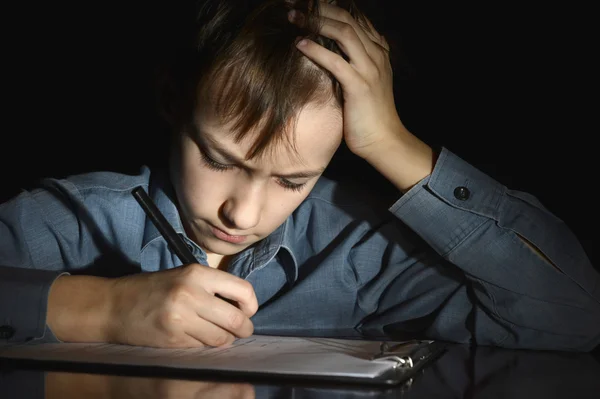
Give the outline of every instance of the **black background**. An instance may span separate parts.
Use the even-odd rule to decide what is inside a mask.
[[[374,22],[394,46],[396,104],[401,117],[410,130],[434,147],[444,146],[509,187],[530,192],[570,225],[595,263],[596,258],[596,171],[594,139],[598,129],[594,118],[598,105],[593,62],[596,49],[590,11],[572,6],[498,3],[467,5],[454,2],[392,1],[362,1]],[[3,201],[42,177],[57,177],[99,169],[137,173],[141,164],[160,164],[166,129],[155,112],[152,88],[153,69],[161,55],[161,49],[177,29],[185,10],[180,1],[108,1],[98,3],[24,2],[3,7],[3,116],[1,168]],[[388,196],[389,189],[366,164],[341,150],[328,173],[339,179],[378,182],[374,189]]]

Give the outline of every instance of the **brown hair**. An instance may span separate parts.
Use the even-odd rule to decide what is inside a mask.
[[[300,36],[309,38],[347,59],[335,42],[318,34],[319,0],[206,0],[201,2],[195,23],[196,30],[187,52],[182,57],[176,74],[170,73],[170,90],[162,92],[162,106],[172,126],[179,130],[190,124],[199,101],[209,98],[212,108],[225,124],[231,124],[238,142],[251,130],[257,131],[254,144],[247,155],[249,159],[263,154],[265,150],[284,140],[293,147],[293,137],[285,132],[289,123],[293,121],[301,109],[310,103],[323,104],[334,98],[341,110],[343,100],[340,85],[330,72],[310,62],[294,45]],[[364,25],[364,15],[358,9],[353,0],[337,0],[336,5],[349,11],[356,20]],[[288,12],[293,9],[300,10],[306,17],[307,23],[300,27],[288,21]]]

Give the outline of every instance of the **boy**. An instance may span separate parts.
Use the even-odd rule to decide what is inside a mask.
[[[167,113],[175,131],[170,167],[166,174],[144,168],[138,176],[96,173],[46,181],[42,188],[18,196],[0,207],[0,330],[7,341],[54,340],[69,342],[109,342],[160,347],[220,346],[255,332],[309,329],[357,329],[506,347],[588,351],[600,343],[600,313],[599,278],[570,229],[529,195],[507,189],[445,149],[436,152],[405,129],[395,109],[387,42],[350,1],[335,5],[323,2],[208,0],[200,12],[194,57],[186,60],[181,80],[173,85]],[[320,175],[343,140],[352,152],[367,161],[404,194],[388,211],[368,207]],[[202,264],[182,265],[130,193],[142,185]]]

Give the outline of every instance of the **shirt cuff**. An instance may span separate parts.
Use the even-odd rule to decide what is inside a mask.
[[[4,343],[19,343],[36,340],[59,342],[46,324],[49,289],[57,278],[68,273],[43,270],[7,267],[0,267],[0,329],[2,333],[0,337],[0,345]]]
[[[397,217],[418,234],[441,255],[445,255],[461,243],[473,231],[482,224],[491,219],[498,220],[502,201],[507,188],[460,158],[447,149],[442,148],[433,172],[404,194],[389,210]]]

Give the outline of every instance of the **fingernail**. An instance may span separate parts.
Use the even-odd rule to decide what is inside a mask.
[[[302,47],[300,46],[305,46],[307,44],[307,40],[305,39],[300,40],[297,44],[297,46]]]

